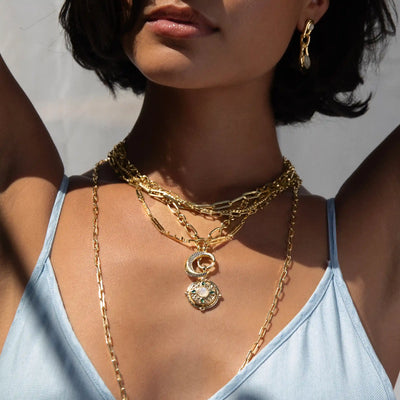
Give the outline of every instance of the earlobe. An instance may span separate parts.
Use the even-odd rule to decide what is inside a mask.
[[[330,0],[307,0],[302,11],[297,25],[297,29],[301,32],[305,29],[306,22],[308,19],[312,19],[316,25],[318,22],[326,12],[329,7]]]

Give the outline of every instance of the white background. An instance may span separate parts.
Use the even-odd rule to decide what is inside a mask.
[[[19,82],[34,104],[49,130],[64,160],[67,174],[78,174],[90,169],[97,160],[106,156],[108,150],[130,130],[140,108],[141,99],[135,98],[130,92],[120,93],[116,102],[92,73],[81,69],[66,50],[57,19],[62,0],[0,0],[0,51]],[[316,116],[311,123],[290,127],[279,128],[279,136],[283,152],[295,165],[307,188],[313,192],[328,197],[334,196],[340,186],[371,150],[375,148],[400,122],[400,31],[397,39],[393,41],[379,71],[370,71],[367,77],[367,84],[361,93],[375,92],[369,113],[355,120],[339,119]],[[397,394],[400,399],[400,383],[397,387]],[[397,6],[400,10],[400,0],[396,0]]]

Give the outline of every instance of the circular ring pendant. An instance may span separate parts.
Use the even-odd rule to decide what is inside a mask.
[[[189,301],[193,306],[201,311],[205,311],[212,308],[216,306],[222,296],[216,284],[208,279],[201,279],[200,281],[194,282],[190,285],[185,293]]]
[[[207,276],[209,270],[214,267],[215,263],[215,258],[213,254],[207,252],[201,251],[197,251],[190,256],[186,262],[185,269],[186,273],[191,277],[199,278]],[[200,269],[200,273],[196,271],[197,268]],[[194,265],[196,262],[196,266]]]

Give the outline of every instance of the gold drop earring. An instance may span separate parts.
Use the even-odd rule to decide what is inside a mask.
[[[311,37],[311,32],[313,31],[315,24],[314,26],[314,21],[310,19],[307,19],[305,27],[303,32],[300,38],[300,56],[299,58],[301,70],[305,71],[309,69],[311,66],[311,61],[309,53],[309,48]]]

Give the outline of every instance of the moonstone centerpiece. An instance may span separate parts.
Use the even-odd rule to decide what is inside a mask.
[[[202,279],[192,283],[188,288],[185,293],[189,302],[196,308],[201,311],[205,311],[210,309],[216,306],[222,296],[216,284],[208,279],[202,278]]]

